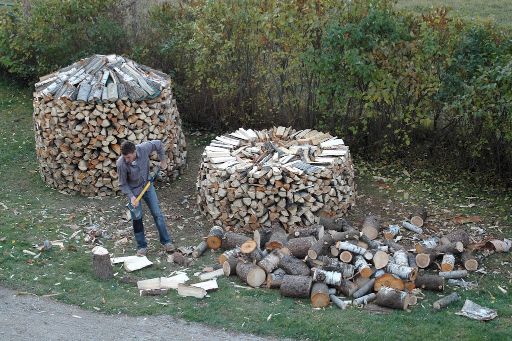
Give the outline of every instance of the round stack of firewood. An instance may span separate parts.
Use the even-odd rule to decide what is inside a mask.
[[[259,131],[240,129],[232,133],[216,137],[204,151],[197,182],[199,207],[214,223],[235,230],[253,230],[266,226],[271,226],[271,221],[279,220],[287,231],[298,226],[309,226],[318,222],[319,216],[343,216],[354,203],[355,197],[354,169],[348,147],[344,145],[343,140],[328,134],[309,129],[296,131],[290,127],[275,127],[271,129]]]
[[[119,193],[119,186],[116,170],[116,160],[121,154],[120,145],[124,139],[137,144],[145,141],[159,139],[164,144],[168,161],[167,169],[163,169],[161,175],[165,177],[175,178],[181,173],[186,161],[186,143],[182,130],[180,117],[171,89],[170,79],[166,74],[139,64],[124,57],[113,55],[94,55],[44,77],[35,85],[33,118],[35,129],[36,151],[42,177],[50,186],[65,192],[77,192],[89,196],[103,196]],[[154,154],[152,162],[157,162],[157,158]]]

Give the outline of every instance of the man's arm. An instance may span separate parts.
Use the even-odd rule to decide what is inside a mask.
[[[151,141],[145,142],[139,145],[139,147],[143,149],[148,155],[155,151],[157,152],[160,161],[165,161],[166,159],[165,151],[163,145],[163,143],[159,140],[153,140]]]
[[[117,172],[119,181],[119,185],[122,192],[126,194],[127,194],[130,199],[134,196],[132,191],[127,181],[127,171],[125,167],[122,163],[122,162],[118,161],[116,165],[117,167]]]

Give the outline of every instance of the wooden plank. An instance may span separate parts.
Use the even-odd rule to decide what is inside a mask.
[[[343,156],[347,154],[347,150],[345,149],[325,149],[321,152],[320,156]]]

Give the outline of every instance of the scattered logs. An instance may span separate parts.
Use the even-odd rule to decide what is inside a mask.
[[[77,192],[89,196],[106,196],[120,193],[116,170],[116,161],[121,154],[120,145],[124,139],[136,144],[149,140],[159,140],[163,142],[168,163],[167,169],[162,169],[161,176],[177,178],[185,165],[186,155],[186,144],[181,125],[181,119],[171,89],[170,79],[167,75],[123,57],[114,55],[94,55],[46,76],[41,77],[39,82],[35,84],[33,103],[34,110],[33,115],[36,145],[36,154],[42,179],[52,187],[68,193]],[[158,159],[155,154],[152,158],[152,163],[156,163]]]
[[[342,140],[329,134],[310,129],[296,131],[290,127],[275,127],[270,129],[258,131],[241,128],[234,132],[216,137],[204,150],[197,182],[198,194],[198,204],[202,212],[216,224],[230,227],[235,230],[254,230],[265,226],[270,227],[273,220],[279,220],[287,232],[298,227],[307,227],[318,223],[320,211],[329,216],[340,216],[345,214],[354,203],[355,195],[354,170],[349,150]]]

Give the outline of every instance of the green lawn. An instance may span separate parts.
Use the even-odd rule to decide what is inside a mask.
[[[512,279],[509,255],[493,255],[482,263],[488,275],[472,274],[469,280],[479,283],[478,289],[460,292],[462,297],[498,310],[499,318],[483,324],[453,314],[462,307],[463,300],[438,313],[432,311],[431,304],[439,295],[427,292],[425,298],[409,312],[397,311],[387,315],[373,314],[361,309],[340,310],[334,307],[313,311],[308,300],[281,298],[278,292],[265,289],[246,289],[233,286],[243,284],[234,278],[219,279],[220,289],[204,301],[178,297],[174,291],[163,297],[139,297],[136,287],[119,281],[124,274],[122,267],[116,267],[117,276],[112,280],[104,282],[95,280],[91,272],[91,245],[84,243],[83,234],[69,238],[75,230],[96,223],[113,235],[122,230],[130,231],[130,224],[122,220],[123,198],[90,199],[62,194],[46,187],[37,173],[31,115],[31,91],[0,80],[0,176],[2,187],[0,198],[0,284],[19,290],[44,295],[49,294],[60,301],[111,314],[149,315],[167,314],[231,330],[268,335],[325,340],[342,338],[372,340],[425,339],[503,340],[509,338],[512,331]],[[387,222],[402,217],[409,207],[421,202],[427,204],[434,217],[432,223],[442,228],[445,222],[444,217],[459,213],[482,215],[488,234],[511,237],[511,195],[506,191],[478,186],[465,180],[463,176],[456,180],[446,174],[429,171],[427,167],[411,169],[399,164],[369,164],[357,160],[359,193],[358,204],[349,219],[357,223],[369,210],[378,210]],[[193,208],[195,189],[193,185],[203,141],[189,139],[191,165],[182,178],[174,183],[159,188],[163,209],[168,216],[178,245],[195,245],[210,226]],[[149,257],[156,265],[135,273],[140,279],[168,275],[179,267],[168,263],[153,252]],[[66,246],[64,250],[54,249],[35,258],[22,252],[45,240],[63,239]],[[107,248],[116,255],[133,254],[132,244],[114,246],[114,239],[101,238]],[[206,265],[213,264],[218,254],[208,252],[188,270],[189,276]],[[190,205],[171,205],[173,197],[188,198]],[[154,232],[149,243],[153,248],[158,244]],[[498,289],[498,285],[509,291],[506,295]]]
[[[490,20],[495,22],[501,26],[508,29],[512,28],[512,23],[510,19],[512,18],[512,1],[502,0],[398,0],[397,4],[399,8],[405,9],[417,12],[424,12],[436,7],[448,7],[451,11],[452,15],[459,16],[471,20]]]

